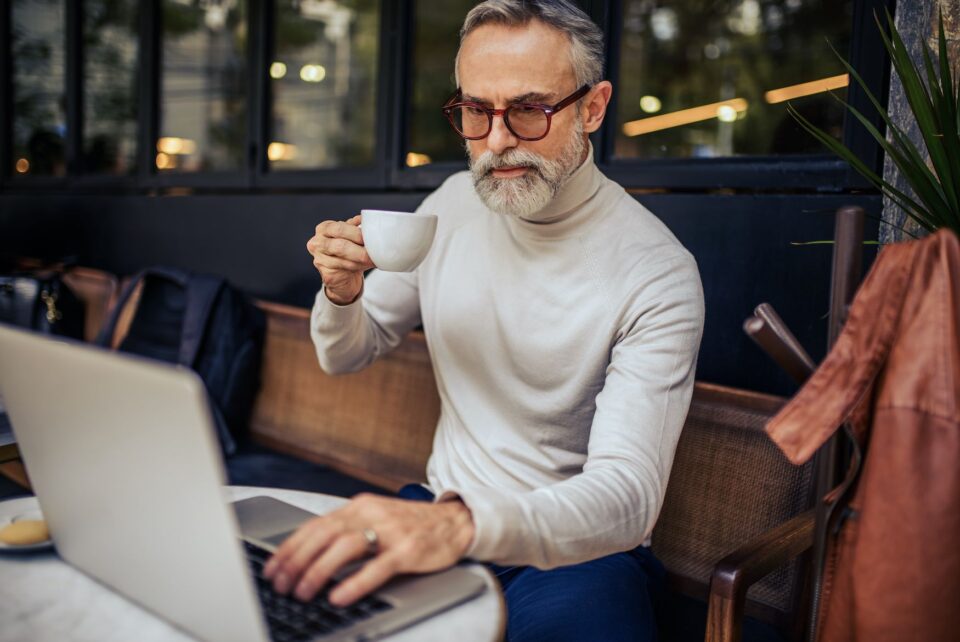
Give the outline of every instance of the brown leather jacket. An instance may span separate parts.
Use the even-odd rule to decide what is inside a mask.
[[[831,353],[790,403],[766,426],[769,434],[793,463],[804,463],[847,418],[866,457],[838,534],[829,535],[817,638],[822,641],[898,642],[960,640],[960,353],[960,244],[953,233],[944,230],[922,240],[889,246],[882,251],[853,302],[847,322]]]

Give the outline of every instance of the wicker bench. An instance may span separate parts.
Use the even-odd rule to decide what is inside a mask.
[[[793,467],[764,435],[762,426],[785,403],[782,398],[699,382],[678,448],[664,505],[653,535],[653,548],[668,570],[668,594],[657,612],[662,640],[706,639],[713,642],[739,640],[743,631],[749,639],[799,639],[808,565],[794,560],[813,540],[811,467]],[[261,388],[255,403],[249,432],[255,445],[319,465],[388,490],[396,490],[405,483],[423,481],[440,405],[424,336],[414,332],[395,350],[361,372],[331,377],[320,371],[309,335],[309,310],[267,302],[257,302],[268,318]],[[68,281],[88,304],[88,336],[92,336],[116,294],[117,279],[96,270],[74,270]]]

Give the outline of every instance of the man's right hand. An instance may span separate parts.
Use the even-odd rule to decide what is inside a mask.
[[[346,305],[355,301],[361,294],[363,287],[363,273],[374,266],[364,246],[360,225],[362,216],[358,215],[346,221],[324,221],[316,227],[316,234],[307,242],[307,249],[313,258],[313,263],[321,275],[324,284],[327,298],[332,302],[339,305]]]

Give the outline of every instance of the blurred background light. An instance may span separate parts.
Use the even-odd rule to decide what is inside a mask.
[[[651,113],[655,113],[661,110],[662,106],[660,99],[655,96],[650,95],[646,95],[640,98],[640,107],[644,112]]]
[[[287,68],[286,64],[282,62],[276,61],[271,64],[269,71],[271,78],[276,79],[280,79],[284,77],[287,72]]]

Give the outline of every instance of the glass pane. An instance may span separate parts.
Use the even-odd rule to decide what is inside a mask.
[[[12,7],[13,97],[12,168],[15,175],[63,176],[65,172],[65,149],[66,127],[64,38],[65,28],[65,5],[60,0],[14,0]]]
[[[292,169],[360,166],[373,163],[376,138],[376,84],[380,18],[377,0],[277,0],[275,8],[275,53],[269,69],[272,97],[271,139],[267,151],[271,169]]]
[[[83,6],[84,77],[83,82],[84,117],[82,151],[84,172],[121,175],[133,173],[136,169],[137,98],[138,10],[140,3],[136,0],[87,0]]]
[[[452,0],[442,3],[419,1],[415,7],[414,45],[412,67],[412,109],[406,163],[409,167],[440,161],[457,161],[465,159],[463,142],[440,111],[441,106],[456,88],[454,76],[454,62],[459,42],[459,31],[469,10],[476,4],[475,0]]]
[[[245,0],[162,0],[162,57],[160,137],[157,143],[156,166],[160,171],[188,171],[235,170],[244,167],[247,118],[248,75],[246,66],[247,4]]]
[[[620,158],[709,157],[743,155],[825,153],[823,148],[799,127],[787,113],[787,99],[812,122],[840,136],[844,111],[829,92],[843,98],[848,79],[826,40],[846,56],[852,22],[853,0],[729,0],[709,3],[669,0],[624,0],[618,123],[615,153]]]

